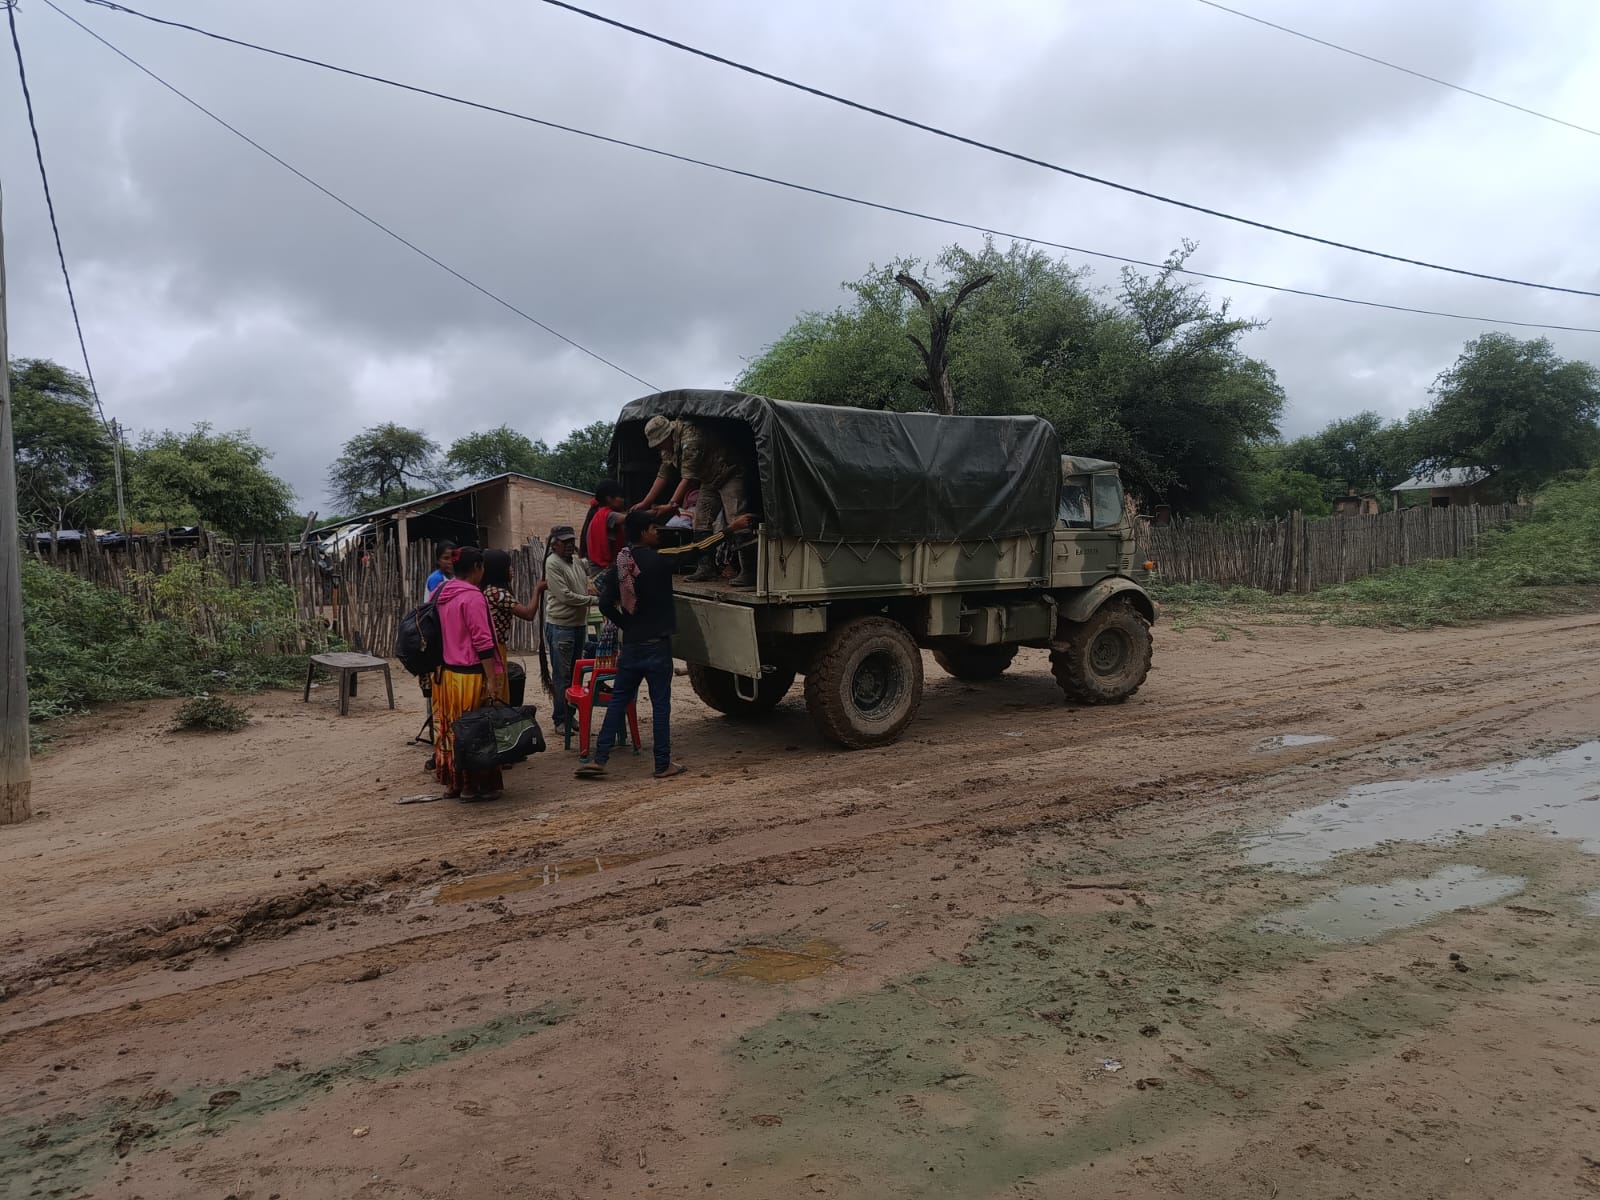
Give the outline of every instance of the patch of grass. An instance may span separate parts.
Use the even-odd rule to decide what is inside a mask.
[[[1485,534],[1471,555],[1454,559],[1435,560],[1391,570],[1317,593],[1316,599],[1336,604],[1335,623],[1421,627],[1504,616],[1578,608],[1570,588],[1600,586],[1600,469],[1580,479],[1551,485],[1540,493],[1530,520]]]
[[[217,696],[203,695],[192,698],[180,707],[175,715],[175,726],[178,730],[220,732],[235,732],[249,725],[248,712],[238,704]]]
[[[1593,608],[1600,598],[1585,590],[1600,586],[1600,472],[1599,468],[1582,477],[1553,484],[1540,492],[1530,520],[1483,534],[1472,554],[1395,568],[1349,583],[1326,588],[1307,596],[1277,595],[1253,589],[1205,584],[1156,584],[1150,589],[1175,627],[1216,622],[1224,616],[1264,623],[1263,618],[1330,624],[1423,628],[1498,617]]]

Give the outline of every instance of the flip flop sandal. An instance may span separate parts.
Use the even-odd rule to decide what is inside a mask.
[[[606,768],[602,765],[590,763],[580,767],[575,772],[575,777],[581,779],[600,779],[606,777]]]
[[[655,773],[653,777],[658,780],[663,780],[675,777],[684,774],[687,768],[683,765],[678,763],[672,763],[666,770]]]

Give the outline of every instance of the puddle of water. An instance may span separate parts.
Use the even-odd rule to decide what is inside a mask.
[[[814,977],[842,964],[844,953],[836,944],[823,940],[814,940],[792,949],[754,945],[740,947],[729,961],[704,972],[707,976],[734,979],[745,979],[769,984],[795,981]]]
[[[657,855],[657,851],[630,854],[597,856],[474,876],[440,888],[436,898],[437,903],[453,903],[494,898],[503,894],[538,889],[564,880],[586,876],[628,865]]]
[[[1581,839],[1584,852],[1600,854],[1600,742],[1592,742],[1551,756],[1436,778],[1381,783],[1354,788],[1342,800],[1293,814],[1268,831],[1247,839],[1249,861],[1287,871],[1310,872],[1343,852],[1365,849],[1393,840],[1438,844],[1500,828],[1529,829],[1556,837]]]
[[[1502,900],[1521,891],[1526,881],[1520,877],[1489,875],[1479,867],[1456,865],[1443,868],[1423,879],[1398,879],[1385,884],[1348,886],[1305,906],[1265,916],[1255,926],[1258,932],[1307,934],[1334,942],[1366,942],[1385,934],[1414,926],[1442,914]]]
[[[1272,736],[1261,740],[1252,747],[1253,753],[1271,753],[1297,747],[1322,743],[1335,740],[1334,735],[1288,733]]]

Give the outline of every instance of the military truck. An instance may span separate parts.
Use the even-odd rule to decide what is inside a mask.
[[[924,649],[946,673],[966,681],[990,680],[1003,675],[1022,646],[1048,649],[1055,678],[1070,703],[1119,703],[1138,691],[1150,667],[1156,607],[1140,582],[1116,464],[1061,454],[1053,427],[1039,418],[938,416],[792,403],[731,391],[679,390],[650,395],[625,406],[616,426],[609,465],[632,500],[647,493],[660,461],[645,441],[644,425],[651,417],[692,418],[734,446],[744,462],[756,527],[757,584],[753,591],[677,580],[678,631],[673,645],[700,700],[732,719],[754,722],[769,713],[803,675],[806,705],[821,733],[843,747],[858,749],[892,742],[907,728],[921,704]]]

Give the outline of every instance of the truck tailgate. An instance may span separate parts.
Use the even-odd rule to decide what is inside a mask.
[[[673,647],[675,656],[687,662],[703,664],[743,676],[758,678],[761,674],[761,663],[756,631],[755,608],[747,604],[729,603],[680,593],[675,596],[677,627]]]

